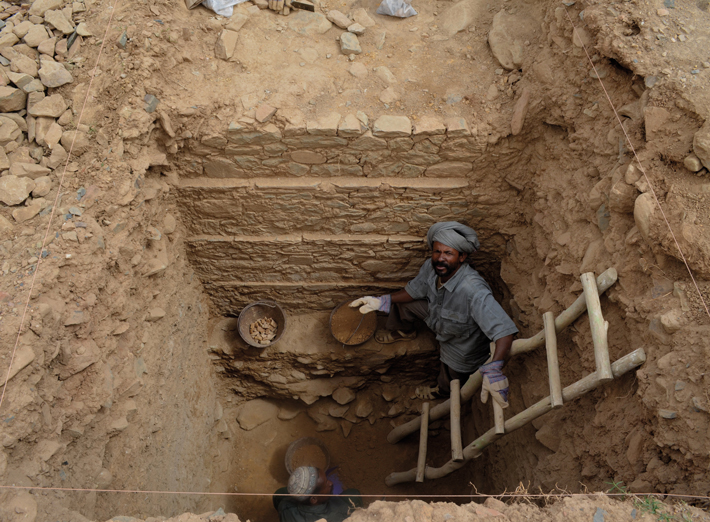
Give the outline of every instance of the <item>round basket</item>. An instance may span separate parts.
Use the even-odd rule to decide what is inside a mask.
[[[246,306],[239,315],[238,322],[238,330],[241,337],[248,345],[258,348],[263,349],[276,343],[281,337],[286,327],[286,316],[282,308],[276,302],[266,300],[252,303]],[[263,318],[271,318],[277,323],[277,329],[275,337],[267,344],[261,344],[253,339],[249,331],[250,325],[256,321]]]
[[[377,327],[377,316],[375,311],[365,314],[361,314],[358,308],[351,308],[349,305],[353,300],[348,300],[339,304],[331,313],[329,323],[331,333],[336,340],[341,343],[348,346],[353,346],[361,344],[371,339],[375,332]]]
[[[330,457],[326,446],[321,440],[311,437],[303,437],[291,443],[288,448],[285,457],[285,465],[289,475],[299,466],[309,466],[320,467],[322,464],[324,472],[328,469],[330,462]],[[299,450],[303,449],[307,449],[308,446],[314,446],[320,449],[325,457],[325,464],[315,461],[311,462],[307,462],[307,456],[304,457],[304,462],[293,462],[294,457]]]

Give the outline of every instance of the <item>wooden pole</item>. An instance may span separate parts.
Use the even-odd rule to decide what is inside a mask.
[[[464,449],[464,462],[456,462],[450,461],[439,468],[427,467],[425,477],[430,480],[443,477],[464,466],[466,462],[481,455],[482,450],[503,436],[495,433],[495,429],[490,429]],[[505,423],[506,434],[516,430],[548,412],[552,409],[549,395],[529,408],[509,419]],[[597,378],[597,374],[593,373],[563,389],[562,393],[565,402],[569,402],[599,386],[602,382]],[[642,364],[646,361],[646,354],[642,347],[616,361],[611,366],[614,377],[617,378]],[[385,482],[387,486],[392,486],[400,483],[411,482],[415,479],[417,469],[403,472],[394,472],[386,477]]]
[[[422,407],[420,435],[418,459],[416,471],[416,482],[423,482],[425,477],[426,461],[428,438],[429,413],[430,409],[430,402],[424,402]]]
[[[585,295],[580,295],[575,302],[555,319],[555,329],[558,334],[583,314],[586,309]],[[537,348],[545,343],[544,329],[531,338],[514,340],[511,349],[511,357]],[[387,439],[390,443],[395,444],[407,436],[419,430],[421,419],[418,417],[392,430],[388,435]],[[470,400],[481,385],[482,379],[479,372],[475,372],[461,388],[461,400],[465,402]],[[617,271],[613,268],[609,268],[597,278],[596,283],[599,294],[605,293],[617,280]],[[430,419],[437,420],[449,414],[450,406],[450,399],[430,409]]]
[[[590,272],[582,275],[581,279],[588,312],[595,355],[596,369],[599,379],[603,382],[607,382],[613,379],[610,363],[607,338],[608,322],[604,321],[603,317],[598,293],[596,291],[594,274]]]
[[[460,386],[460,381],[457,379],[450,382],[451,418],[451,442],[452,460],[456,462],[463,461],[463,453],[461,427],[461,417]]]
[[[505,422],[504,411],[501,405],[496,401],[491,398],[493,405],[495,433],[498,434],[505,434]]]
[[[551,312],[546,312],[543,316],[544,330],[545,334],[548,368],[551,402],[552,408],[560,408],[563,404],[562,390],[560,377],[557,346],[557,339],[554,324],[554,314]]]

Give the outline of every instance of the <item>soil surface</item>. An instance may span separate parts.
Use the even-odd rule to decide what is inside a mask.
[[[371,504],[352,518],[402,521],[495,518],[514,520],[705,520],[710,484],[710,316],[705,305],[710,297],[710,87],[710,15],[707,1],[535,2],[524,0],[414,3],[419,15],[402,20],[375,14],[377,0],[319,1],[316,13],[365,11],[374,22],[360,38],[362,53],[351,57],[339,48],[345,29],[306,30],[301,12],[285,17],[247,2],[229,19],[177,2],[35,0],[31,5],[0,2],[2,68],[0,182],[0,366],[5,384],[0,411],[0,485],[24,487],[0,492],[0,518],[27,522],[115,520],[277,521],[269,496],[226,496],[231,492],[270,494],[288,481],[283,458],[289,443],[303,436],[322,437],[346,487],[358,487]],[[422,227],[461,205],[484,245],[473,261],[526,338],[542,330],[542,312],[562,313],[581,293],[580,274],[616,268],[619,281],[601,298],[612,361],[640,347],[648,357],[643,367],[547,414],[495,443],[479,458],[443,480],[386,488],[385,476],[413,467],[419,446],[415,435],[390,446],[388,431],[420,414],[414,387],[433,382],[439,365],[433,335],[423,330],[415,341],[381,346],[373,340],[347,348],[331,337],[325,312],[293,313],[281,340],[263,351],[240,342],[234,317],[221,317],[206,291],[214,281],[199,278],[187,245],[196,239],[176,194],[184,180],[202,176],[201,159],[233,124],[285,130],[299,110],[307,121],[362,112],[369,128],[379,115],[406,115],[414,125],[425,117],[463,117],[471,128],[450,168],[472,183],[443,211],[409,186],[407,196],[427,207],[411,219]],[[699,496],[686,504],[663,504],[655,495],[617,501],[603,496],[566,498],[541,508],[522,492],[519,502],[476,504],[377,500],[388,493],[460,495],[514,491],[523,484],[532,491],[615,491]],[[511,383],[510,417],[549,395],[546,356],[539,350],[511,360],[505,371]],[[564,387],[596,370],[587,315],[558,334],[561,379]],[[407,224],[393,221],[382,248],[399,256],[403,273],[419,268],[422,253],[399,248]],[[464,408],[464,444],[491,428],[491,411],[475,399]],[[438,466],[450,459],[449,424],[442,421],[431,425],[428,462]],[[262,275],[270,254],[245,250],[252,257],[238,261],[225,249],[215,256],[232,261],[234,271]],[[217,42],[241,14],[245,16],[231,59],[218,59]],[[309,227],[310,200],[306,193],[289,197],[291,224]],[[216,219],[252,228],[263,211],[218,209]],[[278,235],[279,252],[296,267],[316,264],[289,246],[301,239]],[[289,184],[269,170],[269,177],[243,179],[248,202],[262,196],[266,181]],[[399,281],[371,250],[368,259],[382,284]],[[358,201],[390,192],[390,177],[351,196]],[[416,143],[417,159],[438,151],[437,134]],[[107,492],[101,490],[196,492],[159,495]],[[380,223],[384,210],[373,201],[368,219]],[[365,160],[354,153],[343,154],[343,167]],[[81,40],[68,49],[68,38],[81,23]],[[338,191],[325,175],[319,188],[330,194]],[[366,239],[376,236],[366,225],[355,235]],[[352,252],[342,248],[334,258],[350,261]],[[342,235],[312,241],[338,245]],[[264,296],[270,297],[269,280],[259,280]],[[342,329],[352,334],[356,310]],[[329,274],[330,267],[314,266],[316,274]],[[278,109],[267,122],[263,110]],[[415,148],[408,136],[399,146]]]

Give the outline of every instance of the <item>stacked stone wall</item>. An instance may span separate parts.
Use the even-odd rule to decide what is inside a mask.
[[[189,258],[221,313],[233,314],[250,301],[269,297],[296,309],[329,308],[348,297],[400,288],[416,274],[427,254],[425,238],[428,228],[437,221],[456,220],[476,226],[489,254],[501,255],[505,241],[496,236],[501,229],[513,227],[516,217],[510,185],[490,179],[490,169],[484,157],[488,136],[462,118],[439,119],[429,116],[412,120],[403,116],[382,116],[370,124],[362,113],[347,116],[331,113],[312,123],[296,112],[289,112],[270,122],[258,123],[245,117],[220,129],[208,128],[202,135],[192,137],[176,164],[180,170],[179,200],[190,236],[186,243]]]

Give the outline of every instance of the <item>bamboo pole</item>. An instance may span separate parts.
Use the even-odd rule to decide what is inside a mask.
[[[575,302],[555,319],[555,329],[558,334],[583,314],[586,309],[586,301],[584,295],[580,295]],[[544,329],[531,338],[514,340],[511,350],[511,357],[530,351],[543,345],[545,341]],[[394,444],[418,430],[421,422],[418,417],[392,430],[388,435],[387,439],[390,443]],[[481,385],[482,380],[480,372],[476,371],[461,388],[461,400],[465,402],[470,400]],[[615,283],[618,277],[616,269],[610,267],[598,277],[596,281],[599,294],[603,293]],[[449,414],[450,403],[448,399],[430,410],[430,419],[437,420]]]
[[[596,367],[596,371],[600,379],[605,382],[613,379],[610,363],[607,338],[608,324],[603,317],[598,293],[595,290],[595,280],[593,272],[582,274],[581,279],[588,312],[593,342]]]
[[[456,462],[450,461],[438,468],[430,467],[426,469],[425,477],[429,480],[441,478],[464,466],[466,462],[481,455],[485,448],[503,436],[495,433],[495,429],[493,428],[464,448],[464,462]],[[506,434],[516,430],[548,412],[552,409],[549,395],[529,408],[509,419],[505,423]],[[603,382],[593,373],[562,390],[564,401],[569,402],[580,396],[593,390]],[[642,347],[616,361],[611,366],[613,376],[617,378],[644,363],[646,359],[646,354]],[[387,476],[385,480],[386,485],[391,486],[401,483],[413,481],[416,475],[416,469],[403,472],[394,472]]]
[[[551,312],[546,312],[543,316],[544,330],[545,334],[548,368],[550,392],[551,402],[552,408],[560,408],[563,404],[562,390],[560,377],[557,346],[557,339],[554,324],[554,314]]]
[[[505,434],[505,422],[504,411],[501,405],[495,400],[491,398],[493,405],[495,433],[498,434]]]
[[[452,460],[456,462],[463,461],[463,453],[461,427],[461,413],[460,390],[460,380],[456,379],[450,382],[451,418],[451,442]]]
[[[420,435],[418,459],[416,471],[416,482],[424,482],[426,464],[426,459],[428,440],[428,429],[429,419],[430,403],[425,401],[422,406]]]

